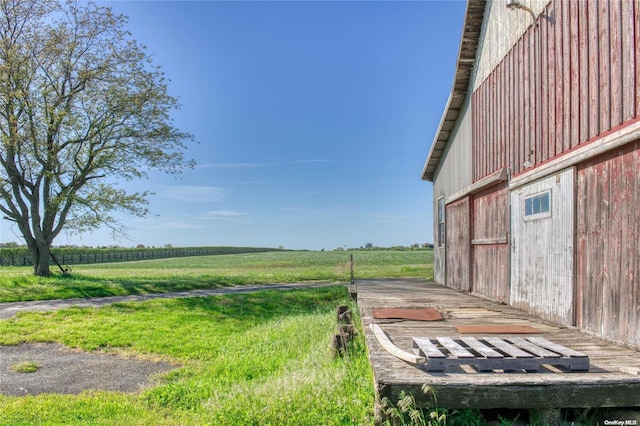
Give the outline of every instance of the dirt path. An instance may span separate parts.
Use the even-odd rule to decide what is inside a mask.
[[[229,287],[214,289],[164,293],[104,297],[65,299],[0,303],[0,320],[10,318],[20,312],[35,311],[50,311],[72,307],[99,307],[115,303],[124,302],[132,302],[156,299],[199,297],[236,293],[245,293],[263,290],[288,290],[302,288],[315,288],[336,285],[339,283],[291,283],[285,284],[252,285]]]

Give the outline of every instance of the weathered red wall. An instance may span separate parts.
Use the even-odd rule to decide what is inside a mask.
[[[470,290],[470,214],[470,204],[469,195],[463,198],[446,206],[446,219],[445,223],[446,231],[446,285],[457,290],[466,291]]]
[[[472,291],[492,298],[501,302],[509,302],[509,247],[508,243],[509,213],[507,185],[503,183],[495,186],[475,195],[473,199],[473,211],[480,214],[473,214],[472,235]]]
[[[477,181],[502,168],[509,167],[513,176],[525,171],[525,162],[531,161],[533,168],[559,156],[567,156],[578,147],[596,144],[604,135],[640,120],[640,0],[579,1],[553,0],[537,20],[538,26],[530,28],[505,58],[471,96],[472,122],[473,182]],[[640,140],[577,166],[575,209],[576,213],[574,305],[577,326],[601,336],[640,346]],[[474,291],[493,292],[480,278],[496,270],[506,272],[498,263],[492,264],[489,258],[498,254],[474,247],[473,262]],[[494,206],[480,204],[478,196],[473,204],[474,232],[483,215],[493,215]]]
[[[568,152],[574,147],[593,141],[600,134],[635,119],[640,116],[640,4],[639,0],[579,1],[554,0],[538,20],[538,27],[529,29],[506,57],[472,95],[473,133],[473,180],[478,180],[503,167],[511,167],[513,174],[521,173],[527,160],[537,164]]]
[[[615,151],[581,165],[578,169],[577,188],[577,265],[576,284],[578,305],[577,310],[577,323],[578,327],[615,340],[623,341],[640,346],[640,141],[626,145],[623,149]]]

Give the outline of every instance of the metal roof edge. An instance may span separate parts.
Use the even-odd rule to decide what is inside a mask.
[[[433,177],[437,163],[431,164],[431,159],[433,158],[438,139],[450,106],[452,98],[452,92],[449,96],[443,113],[440,122],[438,126],[438,130],[432,142],[427,159],[424,165],[422,172],[422,179],[427,180],[433,182]],[[428,168],[433,168],[433,170],[429,171]],[[437,159],[441,158],[438,155]]]
[[[467,95],[470,79],[475,63],[478,42],[480,38],[482,22],[483,23],[486,0],[468,0],[456,67],[454,80],[451,91],[436,133],[432,142],[428,156],[422,171],[422,180],[433,181],[436,169],[450,135],[448,131],[444,132],[443,127],[448,117],[453,117],[453,122],[457,121],[459,110],[452,108],[452,100],[454,96]],[[459,89],[461,85],[465,89]],[[473,53],[469,54],[470,49]]]

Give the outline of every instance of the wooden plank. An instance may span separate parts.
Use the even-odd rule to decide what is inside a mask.
[[[500,324],[466,324],[454,326],[460,334],[536,334],[541,333],[541,331],[528,325]]]
[[[576,5],[578,9],[578,23],[579,31],[578,40],[579,62],[578,72],[579,74],[579,109],[578,113],[579,117],[579,142],[581,143],[589,139],[589,42],[588,23],[589,21],[587,11],[587,2],[578,1]]]
[[[571,54],[570,25],[571,23],[570,6],[574,3],[567,1],[560,2],[563,10],[561,23],[562,21],[563,58],[563,69],[562,73],[563,85],[562,101],[563,105],[562,126],[562,143],[559,149],[558,153],[567,151],[571,148],[571,86],[573,82],[571,78]]]
[[[611,81],[610,52],[611,48],[610,39],[610,29],[609,12],[610,6],[609,1],[598,2],[599,10],[598,9],[599,37],[599,89],[599,105],[600,121],[599,132],[605,132],[611,128]]]
[[[482,99],[480,107],[482,108],[481,114],[482,122],[481,124],[482,128],[482,138],[477,146],[478,148],[478,167],[476,171],[475,181],[483,177],[485,173],[485,169],[484,167],[486,160],[488,148],[490,119],[487,98],[488,90],[488,86],[485,81],[482,86],[481,95],[481,99]]]
[[[495,71],[488,80],[489,84],[491,120],[490,121],[490,126],[491,132],[489,142],[490,140],[490,153],[488,158],[487,158],[485,170],[483,174],[483,177],[494,171],[494,166],[497,155],[497,130],[500,125],[498,121],[497,110],[498,107]]]
[[[621,85],[622,81],[622,16],[621,18],[622,9],[621,0],[611,0],[608,2],[610,9],[609,13],[610,41],[610,57],[609,61],[610,75],[610,124],[609,128],[616,127],[622,123],[622,102],[623,98]]]
[[[437,337],[437,341],[443,346],[454,356],[458,358],[475,358],[475,356],[453,340],[452,338],[448,337]]]
[[[539,54],[540,60],[540,83],[541,87],[540,100],[540,114],[539,118],[540,128],[540,137],[539,139],[541,148],[539,151],[540,160],[544,161],[549,158],[548,147],[548,137],[549,115],[548,102],[549,94],[548,53],[548,40],[549,24],[546,20],[542,20],[539,29],[539,42],[541,46]]]
[[[494,161],[495,156],[494,149],[496,141],[495,129],[496,127],[496,115],[495,111],[496,103],[495,99],[496,93],[496,89],[494,79],[496,74],[491,74],[486,82],[487,86],[487,94],[489,95],[487,104],[488,108],[489,116],[487,120],[487,128],[490,130],[487,138],[487,149],[482,166],[482,174],[478,177],[482,178],[486,176],[491,169],[492,162]]]
[[[485,376],[491,376],[491,374],[475,375],[466,383],[453,382],[444,384],[433,383],[429,386],[439,395],[435,406],[432,396],[424,394],[422,384],[413,384],[385,383],[380,390],[381,398],[386,397],[393,401],[399,401],[401,392],[410,393],[415,396],[417,407],[447,408],[451,409],[466,408],[479,408],[483,409],[496,408],[500,409],[511,408],[545,408],[570,407],[574,406],[578,403],[588,407],[598,407],[610,405],[615,401],[620,407],[634,406],[637,402],[640,386],[637,376],[627,375],[635,380],[635,384],[631,382],[627,385],[615,387],[607,384],[597,383],[580,384],[579,391],[573,386],[566,383],[533,383],[528,386],[515,386],[511,383],[505,383],[498,386],[483,380]]]
[[[446,215],[447,219],[445,223],[447,248],[446,253],[447,275],[446,279],[447,286],[461,290],[470,290],[470,263],[471,255],[470,251],[471,247],[470,240],[470,202],[468,196],[446,206]]]
[[[579,92],[580,84],[579,73],[580,61],[579,50],[579,33],[578,35],[579,25],[578,19],[579,13],[579,2],[566,2],[569,8],[570,26],[569,24],[570,33],[567,35],[571,37],[569,45],[570,51],[570,107],[570,135],[568,147],[571,148],[577,146],[580,141],[579,99],[580,101]]]
[[[597,136],[600,132],[600,122],[599,72],[599,27],[597,3],[594,1],[587,2],[589,19],[588,23],[589,45],[589,63],[588,70],[592,70],[589,73],[589,106],[590,110],[589,117],[589,138]]]
[[[508,240],[506,236],[505,237],[499,238],[491,238],[473,239],[471,243],[473,245],[490,245],[503,244],[507,244]]]
[[[621,14],[622,20],[621,24],[622,44],[622,70],[623,74],[622,81],[622,109],[622,121],[627,121],[634,117],[636,113],[635,106],[635,99],[638,88],[635,78],[636,70],[635,56],[636,54],[634,38],[634,4],[637,5],[637,2],[631,1],[622,1],[622,9]]]
[[[509,167],[509,161],[507,145],[509,144],[508,131],[508,124],[510,120],[508,101],[510,95],[505,88],[507,84],[507,69],[508,65],[507,61],[503,61],[500,66],[501,78],[500,90],[501,96],[501,110],[502,112],[500,126],[501,124],[501,136],[500,145],[501,159],[496,170]]]
[[[556,99],[556,52],[555,29],[556,25],[549,25],[547,40],[547,50],[548,68],[547,72],[548,86],[548,116],[549,118],[547,124],[547,158],[552,158],[555,154],[555,139],[556,115],[555,105]],[[553,3],[553,13],[555,14],[558,7],[558,3]]]
[[[608,307],[610,318],[608,331],[613,336],[621,336],[626,335],[626,325],[622,318],[626,309],[622,304],[629,289],[625,288],[624,269],[625,233],[630,221],[626,220],[627,208],[625,200],[629,198],[628,177],[624,172],[624,155],[620,155],[610,160],[610,169],[611,177],[608,198],[611,206],[616,206],[609,210],[609,217],[608,232],[605,240],[608,247],[604,261],[607,271],[609,284],[607,293]],[[638,206],[633,206],[634,214],[638,215]]]
[[[502,119],[502,115],[503,103],[501,98],[502,92],[501,80],[502,74],[501,67],[497,67],[496,71],[494,92],[495,110],[494,121],[495,119],[495,135],[494,154],[491,168],[488,173],[492,173],[502,167],[503,167],[501,160],[502,152],[502,144],[503,140],[502,135],[502,129],[504,125],[504,121]]]
[[[541,73],[541,60],[540,56],[541,52],[540,34],[540,30],[532,32],[530,39],[530,45],[532,53],[532,64],[531,68],[532,76],[532,93],[534,97],[534,109],[532,112],[533,117],[532,136],[533,139],[532,148],[534,152],[532,161],[536,164],[543,160],[541,154],[542,150],[542,139],[541,134],[542,130],[541,109],[542,90]]]
[[[524,71],[523,54],[523,49],[521,41],[512,52],[516,55],[516,68],[520,77],[516,79],[516,90],[513,92],[516,100],[516,114],[511,118],[516,121],[515,125],[517,130],[513,143],[515,148],[516,159],[515,164],[513,164],[514,171],[517,172],[523,169],[524,157],[524,116],[525,112],[524,103],[524,90],[523,79],[521,75]]]
[[[501,339],[496,337],[484,337],[483,339],[497,349],[507,354],[512,357],[517,358],[532,358],[532,355]]]
[[[487,101],[488,87],[487,80],[481,85],[481,99],[482,99],[480,107],[482,109],[481,113],[482,121],[482,138],[479,142],[478,147],[478,166],[477,173],[474,180],[480,179],[485,173],[484,167],[486,160],[488,148],[490,122],[489,102]]]
[[[471,146],[471,178],[472,182],[475,178],[474,175],[476,167],[475,149],[474,146],[477,140],[478,136],[478,114],[475,110],[477,109],[478,95],[476,90],[470,96],[470,100],[471,126],[471,135],[472,139]]]
[[[640,6],[637,1],[633,1],[634,9],[633,13],[635,26],[635,45],[633,50],[635,54],[635,83],[640,82]],[[637,85],[636,87],[636,99],[635,116],[640,115],[640,91]]]
[[[566,347],[562,345],[549,341],[543,337],[535,336],[525,338],[529,341],[540,347],[545,348],[558,353],[564,356],[571,357],[586,357],[586,355],[582,353]]]
[[[484,84],[475,92],[476,98],[476,102],[472,107],[472,111],[477,117],[477,131],[474,135],[475,139],[472,142],[472,154],[473,162],[472,181],[475,182],[480,174],[481,161],[483,145],[485,139],[486,121],[485,116],[486,112],[483,104],[484,99],[483,95],[484,91]]]
[[[393,344],[384,332],[377,324],[371,323],[370,326],[377,340],[384,349],[396,357],[407,362],[414,364],[419,364],[423,363],[427,360],[423,357],[418,356],[402,350]]]
[[[446,356],[438,349],[436,345],[433,344],[429,338],[423,337],[413,337],[414,347],[420,349],[425,355],[427,357],[431,359],[438,358],[446,358]]]
[[[522,100],[523,104],[522,115],[522,121],[523,137],[521,145],[523,151],[522,164],[528,161],[534,162],[535,160],[531,155],[532,148],[531,137],[532,122],[531,118],[535,105],[531,103],[532,99],[531,90],[531,64],[530,55],[531,53],[529,44],[530,32],[526,32],[521,40],[523,59],[523,63],[521,79],[523,80],[523,85]]]
[[[556,105],[555,147],[553,147],[553,156],[561,153],[563,149],[564,135],[563,131],[566,123],[564,110],[565,102],[565,84],[564,73],[566,63],[565,60],[565,47],[563,41],[564,37],[563,28],[564,30],[563,20],[566,19],[563,15],[564,11],[563,5],[567,2],[561,1],[555,4],[556,15],[554,16],[555,21],[556,63]]]
[[[530,341],[519,337],[512,338],[507,339],[517,347],[535,355],[540,357],[547,358],[559,358],[560,356],[558,353],[552,352],[534,344]]]
[[[628,172],[631,176],[629,185],[631,193],[627,206],[628,217],[632,218],[631,223],[636,225],[628,227],[630,233],[627,239],[627,244],[634,247],[625,252],[628,258],[627,281],[628,289],[625,293],[632,296],[625,298],[629,314],[627,322],[628,328],[627,336],[631,336],[635,336],[634,341],[630,342],[640,348],[640,310],[636,308],[640,305],[640,263],[640,232],[640,218],[637,213],[637,208],[640,204],[640,141],[635,143],[634,151],[628,154],[629,163]],[[630,206],[636,206],[635,210]]]
[[[585,271],[590,267],[585,255],[588,251],[587,214],[588,210],[586,207],[590,201],[586,191],[586,171],[579,166],[577,175],[576,196],[576,274],[576,327],[583,329],[586,319],[586,315],[589,315],[588,309],[585,305],[586,301],[584,297],[586,290],[587,281],[585,277]]]
[[[481,355],[487,358],[504,358],[504,356],[490,347],[482,343],[474,337],[461,337],[460,339],[471,348],[476,351]]]
[[[447,197],[444,204],[450,204],[466,196],[476,194],[486,190],[491,187],[508,180],[508,169],[505,167],[477,181],[465,188]]]

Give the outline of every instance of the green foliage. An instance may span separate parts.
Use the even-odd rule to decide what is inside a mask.
[[[161,359],[179,363],[177,369],[161,377],[158,385],[138,394],[125,395],[113,392],[89,392],[77,396],[47,395],[24,397],[0,397],[0,424],[94,424],[269,425],[363,425],[372,424],[373,400],[372,375],[361,330],[351,348],[349,357],[333,359],[330,344],[335,325],[335,306],[346,303],[348,295],[344,286],[282,292],[261,292],[214,297],[148,301],[140,303],[122,303],[99,309],[69,309],[55,312],[22,314],[17,318],[0,322],[0,345],[34,341],[54,341],[89,351],[100,350],[151,359]]]
[[[111,9],[91,2],[25,0],[2,2],[0,6],[0,97],[3,107],[0,116],[0,211],[16,225],[30,251],[36,275],[49,276],[49,247],[62,230],[79,233],[106,224],[116,233],[124,233],[126,229],[110,215],[115,210],[139,216],[147,215],[147,191],[128,193],[113,182],[145,177],[151,169],[176,174],[194,164],[184,157],[185,143],[193,137],[172,126],[171,114],[179,107],[178,101],[167,93],[167,81],[150,57],[125,29],[126,18],[112,13]]]
[[[383,413],[385,417],[385,426],[397,426],[401,425],[414,426],[447,426],[447,410],[437,408],[437,399],[435,391],[430,386],[424,385],[422,391],[432,399],[435,408],[429,409],[423,409],[418,407],[414,396],[403,391],[400,396],[399,401],[395,405],[386,397],[381,401]]]
[[[80,247],[60,247],[52,248],[51,251],[58,261],[64,265],[75,264],[105,263],[151,259],[181,257],[192,256],[221,255],[247,253],[253,253],[277,250],[272,248],[248,247],[235,247],[220,246],[216,247],[185,247],[175,248],[171,247],[155,248],[126,248],[122,247],[102,248]],[[32,264],[28,247],[22,247],[0,248],[0,266],[26,266]]]
[[[349,252],[274,251],[233,255],[173,258],[168,259],[75,266],[70,274],[63,275],[57,274],[48,279],[31,276],[29,268],[13,267],[3,267],[0,277],[0,302],[155,293],[215,288],[236,285],[300,282],[348,282],[350,278]],[[432,251],[365,251],[354,253],[355,278],[414,277],[429,278],[433,275]]]
[[[10,366],[10,370],[17,373],[32,373],[37,371],[41,367],[38,363],[29,360],[25,360],[17,363]]]
[[[384,426],[454,426],[481,426],[486,424],[479,410],[470,409],[460,410],[452,410],[439,408],[437,402],[437,396],[435,390],[426,384],[422,386],[422,391],[431,401],[430,405],[434,408],[427,409],[418,407],[415,398],[412,394],[401,393],[399,401],[395,404],[386,397],[381,401],[384,418]]]

